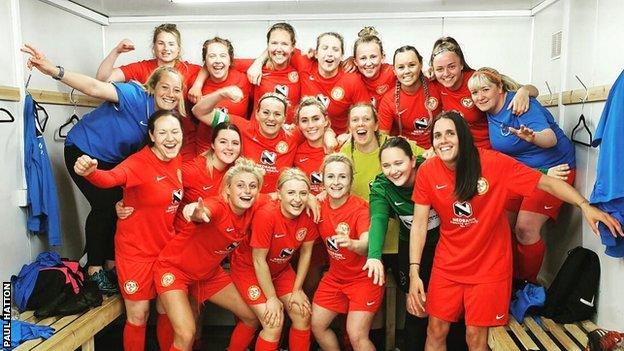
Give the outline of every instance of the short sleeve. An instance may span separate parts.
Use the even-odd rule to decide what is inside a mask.
[[[430,186],[427,181],[428,177],[427,173],[431,166],[431,159],[426,161],[421,166],[418,171],[416,176],[416,180],[412,196],[412,200],[415,204],[426,205],[431,205],[431,200],[429,196]]]
[[[310,72],[313,70],[315,61],[302,54],[299,49],[295,49],[291,56],[291,59],[290,63],[297,71],[302,72]]]
[[[530,98],[530,103],[529,110],[525,113],[517,117],[520,124],[532,129],[537,132],[550,128],[550,125],[548,121],[549,117],[550,113],[534,98]],[[552,115],[550,117],[552,120]]]
[[[389,91],[383,96],[380,102],[378,110],[379,129],[383,131],[389,131],[391,130],[395,114],[395,108],[391,101],[394,97],[394,91]]]
[[[270,248],[272,235],[274,230],[275,218],[275,214],[273,213],[265,207],[258,211],[254,217],[258,220],[254,220],[252,224],[252,231],[250,243],[250,246],[254,248]],[[273,206],[269,206],[270,209]]]
[[[305,241],[307,242],[311,241],[315,241],[319,235],[318,227],[317,226],[312,220],[313,219],[308,219],[307,232],[306,236],[304,240]]]
[[[352,78],[350,79],[351,85],[350,90],[353,91],[352,98],[352,103],[361,103],[359,102],[367,103],[371,102],[371,96],[367,89],[365,84],[359,76],[355,74],[351,74]]]
[[[508,156],[501,153],[497,153],[497,157],[501,159],[496,162],[501,165],[500,169],[508,170],[506,173],[508,174],[504,183],[505,183],[509,191],[525,196],[529,196],[533,194],[542,175],[539,171],[535,170]]]
[[[370,222],[370,218],[368,205],[365,201],[359,210],[356,215],[355,222],[355,226],[356,230],[351,233],[357,236],[355,238],[356,240],[361,234],[369,230]]]

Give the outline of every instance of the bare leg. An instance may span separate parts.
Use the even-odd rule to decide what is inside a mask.
[[[348,313],[347,318],[347,330],[351,344],[354,350],[355,351],[375,351],[375,348],[373,344],[369,339],[369,333],[375,314],[371,312],[361,311],[353,311]]]
[[[330,325],[333,320],[338,314],[335,312],[324,308],[313,303],[311,323],[311,326],[315,339],[323,351],[340,351],[339,343],[335,334],[330,328]]]
[[[468,345],[470,351],[488,351],[489,349],[487,342],[488,331],[488,327],[466,326],[466,341]]]
[[[181,350],[189,350],[192,346],[196,329],[194,317],[187,295],[183,290],[172,290],[164,293],[159,296],[161,302],[174,329],[174,346]]]
[[[427,338],[425,346],[425,351],[446,351],[446,338],[450,327],[450,323],[441,319],[437,318],[433,316],[430,316],[427,331]]]

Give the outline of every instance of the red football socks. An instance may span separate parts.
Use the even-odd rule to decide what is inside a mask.
[[[139,325],[141,326],[134,325],[127,321],[126,321],[124,329],[123,338],[124,351],[144,351],[145,347],[145,339],[146,325]]]
[[[528,281],[532,283],[536,283],[539,272],[541,268],[545,252],[545,246],[544,241],[541,239],[534,244],[526,245],[518,243],[516,245],[516,251],[514,275],[515,278]]]
[[[256,331],[256,329],[249,326],[239,320],[236,325],[231,335],[230,343],[227,349],[229,351],[245,351],[248,347],[252,341]]]
[[[173,343],[174,335],[174,331],[171,322],[166,314],[158,314],[157,319],[157,337],[160,349],[163,350],[168,350]]]
[[[274,342],[268,341],[264,339],[260,336],[258,336],[255,347],[255,351],[276,351],[279,345],[279,340]]]
[[[311,334],[310,329],[305,330],[301,330],[297,329],[291,327],[289,331],[289,350],[295,350],[308,351],[310,347],[310,340]]]

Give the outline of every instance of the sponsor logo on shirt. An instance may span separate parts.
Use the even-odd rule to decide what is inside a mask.
[[[161,286],[163,287],[167,287],[171,285],[172,285],[175,280],[175,278],[174,274],[168,272],[164,274],[163,274],[161,278]]]
[[[467,227],[478,222],[477,218],[473,218],[473,211],[472,206],[469,201],[462,202],[456,201],[453,205],[453,212],[457,217],[451,218],[451,224],[459,225],[461,227]]]
[[[328,237],[326,241],[326,245],[330,251],[338,252],[340,248],[339,247],[335,240],[331,237]]]
[[[343,99],[345,95],[345,92],[343,88],[341,87],[334,87],[331,92],[331,96],[334,100],[339,101]]]
[[[465,97],[461,99],[461,103],[464,107],[469,108],[471,108],[473,105],[473,100],[469,97]]]
[[[322,172],[312,172],[310,175],[310,180],[312,184],[321,184],[323,180],[323,176]]]
[[[423,130],[428,128],[429,126],[429,118],[423,117],[425,118],[416,119],[414,122],[414,129],[417,130]]]
[[[239,242],[237,241],[238,242],[233,242],[228,245],[225,249],[221,250],[215,250],[214,253],[218,255],[227,255],[231,253],[233,251],[239,246]]]
[[[331,100],[326,96],[322,94],[318,94],[316,97],[317,100],[322,104],[323,104],[326,109],[329,107]]]
[[[275,165],[277,157],[277,154],[268,150],[263,150],[265,151],[262,151],[260,159],[261,163],[268,165]]]
[[[287,98],[289,90],[288,86],[284,85],[276,85],[275,88],[274,92],[282,95]]]
[[[305,238],[307,234],[307,228],[300,228],[296,233],[296,235],[295,236],[298,241],[303,241]]]
[[[137,282],[133,280],[127,280],[124,284],[124,290],[127,294],[131,295],[137,292],[139,288],[139,286]]]
[[[299,80],[299,76],[297,71],[293,71],[289,73],[288,76],[289,81],[293,83],[297,83]]]
[[[426,108],[431,111],[435,110],[438,106],[438,99],[434,97],[429,97],[426,102],[425,105]]]
[[[482,195],[486,193],[489,189],[489,185],[488,181],[483,177],[480,177],[478,180],[477,185],[477,189],[478,195]]]
[[[287,142],[283,141],[281,141],[277,143],[276,147],[276,151],[280,153],[280,154],[284,154],[288,152],[289,147]]]
[[[177,189],[172,191],[172,204],[176,204],[180,203],[183,197],[183,190],[181,189]]]
[[[248,293],[248,297],[253,301],[257,300],[261,295],[261,291],[259,287],[257,285],[253,285],[249,287],[247,293]]]
[[[287,258],[291,257],[295,250],[294,248],[286,248],[282,249],[279,255],[280,258]]]

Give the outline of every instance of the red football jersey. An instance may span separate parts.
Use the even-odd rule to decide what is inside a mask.
[[[453,91],[445,87],[441,84],[434,80],[432,85],[437,85],[441,96],[442,108],[445,112],[454,110],[460,113],[464,118],[468,124],[472,133],[476,147],[491,149],[489,140],[488,123],[485,113],[479,110],[475,105],[471,97],[470,91],[468,88],[468,81],[474,73],[474,71],[464,71],[461,85],[459,89]]]
[[[237,265],[237,269],[247,270],[251,274],[255,274],[252,255],[252,248],[264,248],[269,250],[266,258],[272,278],[276,276],[289,266],[289,262],[293,255],[303,242],[314,241],[318,235],[318,231],[316,225],[309,216],[304,213],[294,219],[287,219],[281,212],[279,202],[269,202],[255,212],[252,227],[251,236],[244,240],[232,256],[232,264]]]
[[[172,265],[183,271],[196,280],[201,280],[211,275],[225,257],[235,250],[243,240],[247,237],[255,209],[267,201],[262,197],[257,200],[253,207],[240,216],[234,214],[229,205],[222,197],[213,197],[205,200],[204,205],[210,210],[210,222],[187,226],[185,231],[179,232],[175,238],[170,241],[160,254],[159,261]]]
[[[289,65],[289,66],[281,70],[270,70],[265,67],[262,70],[262,78],[259,86],[254,86],[253,96],[253,113],[258,109],[258,102],[262,95],[268,92],[274,92],[279,93],[287,97],[288,105],[286,116],[286,124],[292,124],[294,121],[294,112],[300,100],[301,95],[300,94],[299,73],[295,68]]]
[[[147,80],[154,70],[158,68],[157,59],[152,59],[135,62],[125,65],[119,67],[124,74],[126,81],[135,80],[143,84],[147,83]],[[179,71],[184,78],[184,96],[186,97],[187,90],[192,86],[197,75],[201,68],[201,66],[184,61],[177,61],[174,68]]]
[[[316,96],[326,106],[332,129],[338,134],[346,133],[348,129],[348,111],[351,105],[360,102],[371,102],[371,97],[359,74],[357,73],[346,73],[341,69],[339,69],[337,75],[331,78],[325,78],[320,75],[318,71],[318,63],[300,54],[293,55],[292,64],[299,70],[301,78],[301,96]]]
[[[394,130],[399,131],[399,120],[401,124],[402,135],[416,142],[418,146],[428,150],[431,146],[430,138],[432,119],[442,111],[442,107],[440,101],[440,94],[438,90],[438,85],[428,82],[429,98],[426,100],[426,95],[422,85],[418,88],[415,94],[411,95],[402,90],[400,91],[398,111],[397,111],[395,91],[393,90],[384,95],[378,107],[379,130],[386,131]],[[426,109],[429,108],[430,112]]]
[[[364,83],[369,93],[373,100],[374,105],[378,108],[383,96],[389,91],[394,91],[396,84],[396,77],[394,73],[392,65],[386,63],[382,63],[380,69],[379,75],[375,78],[370,79],[363,76],[361,76]]]
[[[303,171],[309,177],[311,189],[310,189],[312,194],[316,195],[323,191],[323,176],[321,170],[321,166],[325,156],[324,147],[313,147],[306,141],[298,146],[294,160],[294,166]]]
[[[427,160],[419,168],[412,198],[416,204],[429,205],[437,212],[440,218],[440,239],[436,249],[433,269],[447,279],[467,284],[488,283],[511,278],[512,268],[511,233],[504,210],[506,200],[510,192],[526,196],[532,195],[542,174],[503,154],[485,149],[479,149],[481,164],[481,176],[478,182],[478,194],[468,201],[458,201],[455,196],[455,172],[446,167],[438,157]]]
[[[328,199],[321,203],[321,209],[322,219],[318,224],[319,235],[324,240],[330,259],[330,267],[328,273],[333,275],[337,279],[343,281],[352,281],[362,277],[366,277],[367,273],[361,269],[365,264],[367,259],[366,255],[362,256],[354,252],[344,248],[339,247],[331,237],[335,235],[337,226],[346,226],[352,239],[359,239],[361,234],[368,231],[370,219],[368,203],[364,200],[352,194],[345,203],[340,207],[335,209],[330,207]]]
[[[279,172],[286,167],[292,167],[296,150],[299,144],[303,143],[305,139],[297,127],[290,136],[282,129],[274,139],[268,139],[260,133],[258,123],[255,119],[250,121],[238,116],[230,115],[230,121],[238,126],[241,132],[242,144],[241,156],[251,159],[259,166],[265,170],[263,185],[261,192],[268,193],[276,191],[277,180],[279,176]]]
[[[149,147],[145,147],[136,153],[130,156],[111,171],[97,170],[85,178],[98,187],[104,187],[123,186],[123,205],[135,208],[133,214],[124,220],[118,220],[115,238],[115,252],[135,262],[150,262],[154,260],[168,241],[174,236],[174,230],[173,223],[175,214],[183,196],[181,173],[181,157],[179,156],[168,162],[158,159]]]

